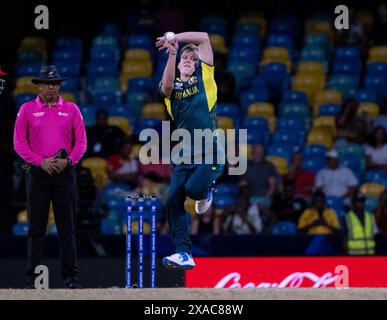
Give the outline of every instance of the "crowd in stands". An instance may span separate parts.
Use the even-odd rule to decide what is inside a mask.
[[[213,206],[203,216],[192,215],[192,234],[348,234],[356,229],[350,214],[355,214],[365,224],[369,213],[376,221],[372,232],[387,233],[387,225],[387,85],[387,4],[380,4],[375,12],[350,9],[350,30],[334,30],[333,17],[320,15],[303,19],[294,14],[285,14],[267,19],[263,13],[242,13],[234,23],[221,16],[204,16],[197,28],[209,33],[215,56],[216,77],[218,88],[218,124],[221,129],[244,128],[248,130],[248,168],[244,176],[229,176],[226,169],[218,181]],[[30,77],[38,74],[40,65],[44,62],[55,64],[62,75],[71,78],[62,87],[63,97],[76,102],[79,106],[87,126],[88,151],[78,169],[78,177],[81,195],[85,195],[91,211],[101,216],[100,232],[105,235],[122,234],[125,230],[124,216],[126,203],[123,195],[135,192],[151,193],[158,197],[159,219],[158,232],[168,233],[164,207],[173,166],[166,164],[142,165],[138,158],[139,147],[138,134],[142,129],[151,127],[160,130],[160,121],[169,120],[157,88],[167,58],[154,49],[154,37],[170,30],[177,32],[185,29],[184,13],[177,9],[157,12],[140,12],[129,15],[126,32],[115,23],[105,24],[93,40],[90,48],[86,48],[78,37],[58,37],[51,52],[43,38],[29,37],[22,40],[18,53],[16,89],[13,93],[17,106],[34,97],[35,89],[29,83]],[[23,234],[23,216],[19,215],[13,229],[14,235]]]

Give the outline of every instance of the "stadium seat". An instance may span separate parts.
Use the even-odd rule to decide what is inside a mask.
[[[274,108],[273,104],[269,103],[259,102],[255,102],[257,103],[250,104],[247,109],[247,116],[256,117],[270,117],[274,116]]]
[[[107,48],[101,47],[103,48],[97,47],[95,47],[90,49],[90,62],[100,63],[113,62],[118,62],[120,59],[120,53],[119,49],[114,47],[112,48]]]
[[[343,99],[347,99],[350,95],[352,90],[356,89],[357,87],[357,82],[355,78],[347,75],[333,75],[328,78],[327,88],[330,89],[336,90],[342,93]]]
[[[339,146],[337,149],[340,158],[350,158],[363,159],[364,157],[364,149],[363,145],[357,144],[345,144],[347,145]]]
[[[361,61],[361,55],[360,50],[358,47],[354,46],[343,46],[345,47],[340,47],[336,48],[335,53],[335,60],[355,61]]]
[[[315,144],[309,144],[304,147],[303,152],[304,156],[310,156],[315,157],[313,156],[325,158],[326,153],[328,150],[328,148],[322,145],[318,144],[314,145]]]
[[[278,119],[277,128],[280,129],[288,130],[290,132],[306,132],[308,127],[307,122],[305,121],[309,121],[309,119],[299,118],[301,117],[297,117],[285,116],[287,117],[282,117]]]
[[[243,128],[245,128],[249,130],[254,129],[259,129],[261,130],[268,131],[268,122],[266,118],[262,117],[247,117],[243,122],[241,126]]]
[[[340,104],[329,103],[325,104],[320,104],[320,105],[317,112],[319,116],[337,116],[340,114],[342,107],[342,105]]]
[[[382,192],[384,191],[384,187],[382,184],[374,183],[363,183],[360,187],[360,191],[368,197],[379,197]]]
[[[114,92],[106,92],[100,91],[102,92],[97,92],[92,94],[91,99],[92,103],[99,107],[108,107],[109,105],[122,103],[121,102],[121,97],[120,93]]]
[[[217,107],[217,114],[220,116],[224,116],[233,118],[239,120],[240,112],[239,106],[237,104],[227,103],[219,103]]]
[[[290,132],[286,130],[280,129],[278,129],[274,132],[272,140],[275,143],[286,144],[290,145],[294,147],[299,147],[304,144],[305,136],[304,132],[300,132],[294,133],[296,132]]]
[[[326,206],[329,208],[333,209],[339,217],[342,217],[344,215],[345,207],[344,202],[344,198],[340,197],[327,196],[326,199]]]
[[[152,78],[146,77],[140,77],[138,78],[133,78],[128,81],[128,91],[146,91],[148,92],[154,89],[155,83],[155,82]]]
[[[267,155],[266,160],[272,163],[275,167],[277,171],[280,175],[282,175],[288,172],[288,162],[286,158],[277,156],[268,156]]]
[[[151,61],[152,58],[150,53],[148,50],[136,48],[137,49],[130,49],[124,52],[124,61],[131,61],[135,60],[144,61]]]
[[[60,37],[59,37],[55,40],[54,49],[55,50],[63,49],[68,48],[74,48],[81,49],[82,47],[82,42],[81,38],[78,37],[62,36]]]
[[[302,91],[307,95],[308,99],[309,102],[313,102],[313,98],[315,94],[323,89],[325,84],[325,80],[324,77],[319,76],[303,75],[296,75],[293,80],[293,84],[292,88],[293,90]]]
[[[318,116],[313,119],[312,130],[316,128],[325,128],[329,130],[332,134],[333,136],[336,135],[336,118],[333,116]]]
[[[87,168],[90,170],[94,180],[96,186],[100,187],[104,185],[107,177],[106,176],[106,160],[102,158],[98,157],[89,157],[91,158],[87,158],[82,161],[82,166]]]
[[[367,74],[371,75],[386,76],[387,76],[387,62],[374,62],[376,63],[371,63],[367,65]]]
[[[97,107],[94,105],[88,105],[84,104],[79,106],[80,110],[84,120],[85,124],[86,127],[91,126],[95,124],[95,118],[97,110]]]
[[[319,144],[324,146],[328,148],[328,149],[331,148],[333,141],[332,133],[328,130],[324,128],[320,128],[316,129],[312,129],[308,134],[307,139],[307,144]]]
[[[115,36],[107,35],[100,35],[102,36],[98,36],[93,39],[92,46],[94,48],[118,48],[119,46],[117,38],[113,37]]]
[[[138,121],[136,128],[134,132],[135,135],[138,136],[142,130],[147,129],[153,129],[159,132],[161,132],[161,121],[160,119],[150,118],[140,118]]]
[[[256,24],[252,23],[238,23],[235,25],[234,32],[236,33],[252,35],[258,37],[260,37],[261,33],[260,26]]]
[[[130,109],[129,105],[125,104],[115,104],[113,105],[109,105],[106,110],[109,116],[119,116],[127,118],[128,118],[130,121],[132,117],[134,122],[134,117]]]
[[[151,37],[147,35],[133,35],[128,37],[126,44],[126,49],[144,49],[150,51],[152,51],[154,46],[153,41]]]
[[[274,223],[271,228],[271,234],[274,235],[293,235],[297,233],[297,227],[295,223],[291,221],[279,221],[275,223]]]
[[[340,60],[336,61],[334,61],[333,66],[332,74],[347,75],[359,77],[362,68],[361,61],[357,61],[357,62],[345,60],[344,61]]]
[[[146,103],[148,104],[144,104],[141,111],[141,117],[146,118],[155,118],[163,120],[166,118],[165,109],[165,107],[163,103]]]
[[[299,74],[306,75],[318,76],[325,77],[324,66],[322,63],[318,62],[312,62],[301,62],[299,65],[297,73]]]
[[[237,197],[239,194],[239,188],[238,184],[228,183],[220,183],[216,185],[215,189],[215,193],[226,195],[230,195],[234,197]]]
[[[68,92],[62,91],[60,94],[64,100],[66,100],[74,103],[78,103],[76,95],[70,92]]]
[[[108,119],[108,123],[109,125],[113,125],[119,127],[126,135],[130,136],[132,133],[132,129],[128,118],[121,116],[109,116]]]
[[[373,46],[369,51],[369,57],[367,61],[368,64],[376,62],[387,62],[387,46]]]
[[[308,103],[307,97],[305,93],[301,91],[289,90],[290,91],[286,91],[282,97],[282,102],[289,102]]]
[[[262,90],[251,90],[243,92],[240,96],[240,103],[242,107],[247,109],[247,107],[251,104],[258,102],[267,102],[269,99],[269,94],[268,90],[264,89]]]
[[[42,65],[44,63],[45,59],[45,55],[39,52],[33,51],[22,51],[18,56],[18,62],[17,60],[18,65],[27,64],[38,64]]]
[[[27,236],[28,234],[28,224],[26,223],[15,223],[12,228],[12,235],[15,236]]]
[[[33,85],[31,81],[34,77],[30,76],[23,76],[25,77],[21,77],[16,80],[16,87],[14,91],[14,95],[25,93],[37,94],[38,92],[37,86]]]
[[[225,131],[229,129],[235,129],[234,122],[233,118],[230,117],[220,116],[218,118],[218,128],[223,130]]]
[[[310,108],[307,104],[303,103],[281,103],[279,106],[279,111],[280,117],[299,117],[306,118],[310,116]]]
[[[262,145],[266,147],[268,144],[270,140],[270,135],[268,130],[265,130],[261,128],[252,128],[247,130],[247,142],[249,146],[248,147],[254,144],[258,144]],[[248,150],[249,160],[250,158],[251,150]]]
[[[319,170],[323,169],[325,166],[325,155],[305,155],[305,153],[304,152],[303,165],[303,169],[307,171],[310,171],[316,174],[317,174]]]
[[[317,34],[322,34],[326,35],[329,39],[331,39],[333,35],[333,30],[331,21],[320,19],[310,19],[310,20],[306,22],[306,35]]]
[[[343,100],[342,95],[339,91],[335,90],[325,90],[317,93],[315,97],[314,102],[317,105],[325,104],[327,103],[342,104]]]
[[[17,68],[16,75],[19,79],[19,77],[28,76],[35,76],[39,74],[40,73],[41,65],[42,64],[37,64],[33,63],[35,64],[24,64]]]
[[[379,98],[377,92],[371,89],[365,89],[367,88],[362,89],[357,89],[354,95],[354,99],[355,99],[359,102],[368,102],[379,103]]]
[[[367,197],[366,199],[365,206],[365,210],[369,212],[373,212],[379,207],[380,203],[379,198],[377,197]]]
[[[227,51],[226,45],[225,44],[225,40],[223,36],[218,34],[209,34],[209,37],[212,48],[215,52],[217,51],[221,53],[226,53]]]
[[[387,185],[387,174],[385,171],[379,170],[369,170],[367,171],[366,171],[362,180],[363,182],[368,183],[366,182],[373,183],[382,184],[386,189]]]
[[[260,56],[259,55],[260,51],[255,49],[241,48],[237,47],[231,49],[228,56],[229,62],[232,61],[242,61],[251,63],[256,64],[259,60]]]
[[[285,158],[288,162],[289,163],[294,152],[297,151],[294,145],[292,145],[281,143],[278,144],[274,143],[269,146],[267,150],[267,155],[270,156],[277,156]]]
[[[214,198],[214,208],[217,209],[224,209],[231,205],[238,203],[236,198],[229,195],[224,195],[219,193],[215,193]]]
[[[210,34],[211,33],[219,34],[225,36],[226,36],[227,28],[227,20],[219,16],[210,16],[202,19],[200,23],[201,29],[202,30]]]
[[[374,119],[378,116],[380,112],[380,108],[379,107],[376,103],[368,102],[363,102],[359,104],[358,113],[361,114],[367,114],[368,117],[372,119]]]
[[[64,63],[71,63],[80,64],[82,59],[82,53],[80,50],[71,48],[65,48],[67,49],[62,49],[53,52],[53,60],[54,64],[57,64],[61,62]]]

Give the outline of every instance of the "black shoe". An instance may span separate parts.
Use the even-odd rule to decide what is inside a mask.
[[[67,289],[82,289],[82,287],[78,279],[73,278],[69,278],[64,280],[64,287]]]

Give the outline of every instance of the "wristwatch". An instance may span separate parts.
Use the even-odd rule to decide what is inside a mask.
[[[73,164],[70,158],[66,158],[67,162],[67,166],[70,167],[74,166],[73,165]]]

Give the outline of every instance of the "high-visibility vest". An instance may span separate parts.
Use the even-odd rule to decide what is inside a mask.
[[[374,230],[375,224],[375,220],[374,215],[368,212],[365,212],[364,226],[360,221],[356,214],[351,210],[346,216],[346,221],[348,232],[348,239],[347,243],[349,255],[373,255],[375,252]]]

